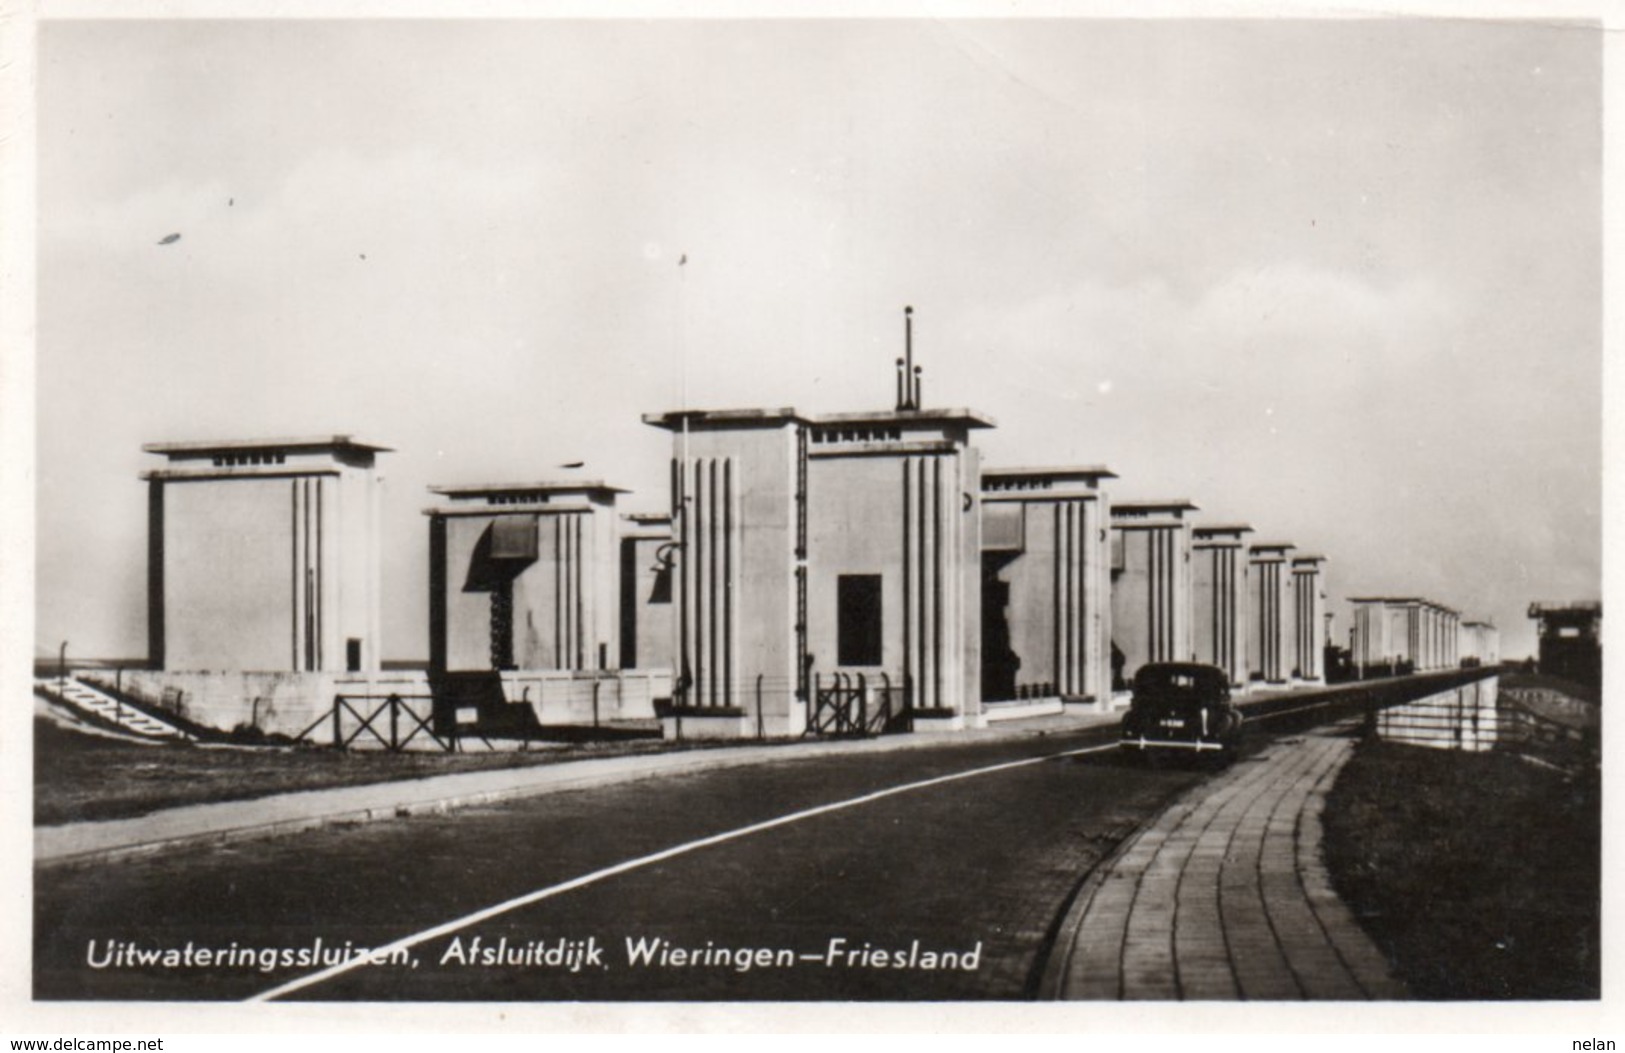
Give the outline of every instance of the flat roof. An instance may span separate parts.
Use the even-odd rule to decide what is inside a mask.
[[[506,494],[518,492],[574,493],[594,492],[627,493],[631,491],[609,485],[600,480],[543,480],[530,482],[432,485],[426,487],[430,492],[455,497]]]
[[[1194,533],[1198,535],[1208,535],[1253,532],[1254,528],[1244,523],[1221,523],[1219,524],[1197,524],[1194,528]]]
[[[701,410],[679,410],[660,413],[642,414],[642,421],[648,425],[676,430],[686,421],[691,424],[732,424],[736,425],[757,424],[767,425],[806,421],[793,407],[772,408]]]
[[[1097,465],[1083,466],[1035,467],[1030,466],[1003,468],[982,468],[982,479],[1027,478],[1033,477],[1059,479],[1087,479],[1118,478],[1117,474],[1105,466]]]
[[[1293,562],[1321,562],[1328,561],[1328,557],[1320,554],[1310,553],[1301,553],[1293,556]]]
[[[1256,541],[1250,545],[1250,551],[1262,551],[1266,550],[1275,551],[1282,551],[1297,547],[1294,543],[1283,541]]]
[[[562,501],[558,502],[526,502],[502,505],[488,505],[469,503],[431,506],[422,510],[422,514],[429,516],[454,517],[499,517],[528,514],[539,515],[587,514],[600,509],[587,501]]]
[[[1586,601],[1536,601],[1531,603],[1529,609],[1531,618],[1537,613],[1602,613],[1602,601],[1584,600]]]
[[[808,418],[808,422],[815,425],[834,424],[891,423],[944,423],[961,424],[968,427],[988,428],[997,426],[996,422],[990,415],[963,407],[910,410],[885,410],[818,415]]]
[[[1121,500],[1113,502],[1111,511],[1114,515],[1121,511],[1127,512],[1131,511],[1138,512],[1199,510],[1199,506],[1186,498],[1175,498],[1173,499],[1147,500]]]
[[[1349,602],[1360,603],[1381,603],[1397,605],[1412,605],[1429,607],[1452,614],[1459,614],[1460,612],[1443,604],[1420,597],[1348,597]]]
[[[167,455],[266,450],[318,449],[345,449],[370,452],[393,452],[392,448],[360,441],[348,434],[258,439],[213,440],[149,443],[142,446],[144,452]]]
[[[655,525],[668,524],[672,523],[672,516],[668,513],[635,512],[622,514],[622,518],[629,521],[642,524],[651,524]]]
[[[690,425],[727,425],[740,426],[800,423],[815,425],[830,425],[880,423],[943,423],[958,424],[968,427],[996,427],[996,421],[989,415],[966,408],[947,408],[912,410],[882,410],[816,415],[802,415],[792,407],[706,410],[679,410],[642,415],[644,424],[674,430],[680,429],[685,421]]]

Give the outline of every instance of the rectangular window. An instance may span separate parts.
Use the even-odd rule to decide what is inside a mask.
[[[882,577],[878,575],[841,575],[838,579],[838,665],[873,667],[882,664]]]
[[[347,672],[361,672],[362,654],[362,640],[355,638],[348,638],[346,644]]]

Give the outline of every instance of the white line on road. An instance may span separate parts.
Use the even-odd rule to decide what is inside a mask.
[[[617,864],[494,905],[373,949],[367,957],[358,957],[293,980],[249,998],[249,1002],[266,1002],[331,979],[375,960],[388,960],[392,955],[500,915],[596,882],[701,849],[799,821],[907,792],[1069,756],[1118,749],[1116,740],[1110,743],[1017,760],[892,787],[856,797],[799,811],[689,842]]]

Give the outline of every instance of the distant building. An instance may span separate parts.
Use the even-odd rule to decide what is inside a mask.
[[[1253,530],[1246,524],[1197,525],[1193,532],[1193,613],[1196,660],[1225,670],[1233,686],[1244,686],[1248,679],[1247,650],[1248,628],[1248,565],[1244,536]]]
[[[1139,667],[1150,662],[1193,661],[1191,566],[1193,527],[1190,516],[1198,507],[1185,499],[1117,502],[1112,505],[1112,616],[1114,687],[1125,690]]]
[[[1478,621],[1463,621],[1459,628],[1458,652],[1461,666],[1497,666],[1501,661],[1498,629],[1492,624]]]
[[[1100,484],[1116,475],[1102,466],[984,470],[982,474],[982,693],[984,700],[1061,698],[1107,708],[1111,698],[1111,605],[1109,555],[1109,502]]]
[[[389,449],[336,435],[309,438],[148,444],[143,450],[167,458],[167,467],[142,473],[149,485],[149,654],[153,669],[195,672],[374,672],[380,664],[379,497],[376,455]]]
[[[1357,674],[1363,676],[1435,671],[1459,666],[1460,612],[1431,601],[1415,597],[1354,597],[1349,600],[1355,609],[1351,636],[1351,651]]]
[[[1541,672],[1582,684],[1600,687],[1602,676],[1602,606],[1600,602],[1582,601],[1567,603],[1538,602],[1531,604],[1527,615],[1538,623],[1539,641],[1539,663]]]

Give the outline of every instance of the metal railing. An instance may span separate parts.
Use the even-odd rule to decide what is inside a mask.
[[[380,747],[389,752],[402,752],[421,735],[445,752],[457,752],[460,737],[454,732],[447,736],[438,735],[433,728],[433,699],[431,695],[390,693],[386,696],[337,694],[331,707],[297,735],[295,741],[312,741],[311,734],[326,723],[331,725],[331,746],[346,751],[356,748]],[[430,702],[423,713],[409,704],[409,700]],[[346,717],[351,724],[346,729]]]
[[[888,675],[882,671],[878,689],[872,692],[865,674],[832,673],[827,687],[821,673],[813,676],[813,705],[808,715],[805,736],[863,737],[907,730],[911,724],[907,677],[900,694],[894,690]]]

